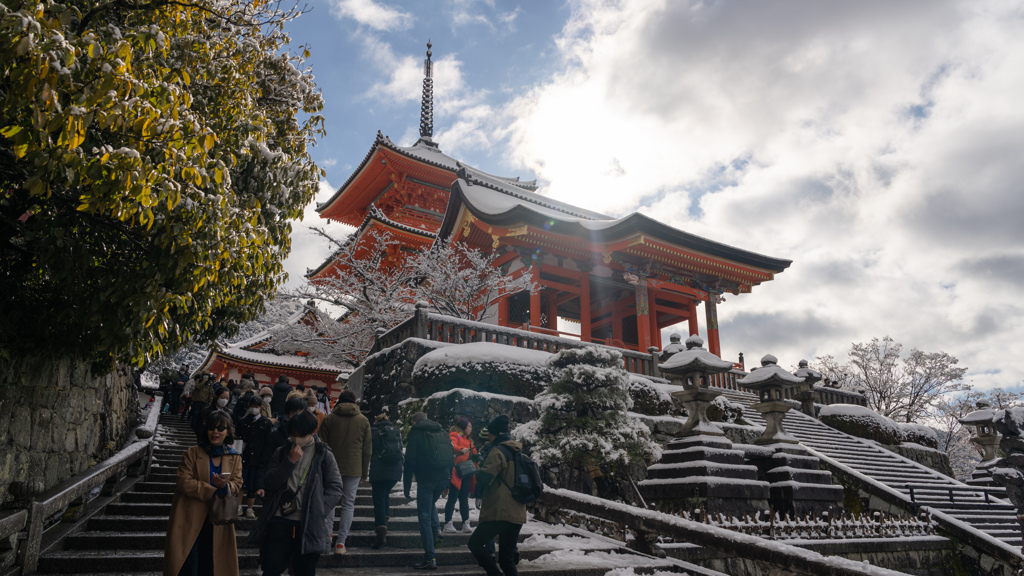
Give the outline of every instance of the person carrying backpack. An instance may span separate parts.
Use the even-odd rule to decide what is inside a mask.
[[[437,570],[435,550],[443,541],[436,503],[447,486],[454,463],[454,455],[449,436],[438,423],[428,420],[425,413],[417,412],[412,417],[412,426],[408,434],[403,476],[404,492],[406,498],[411,498],[410,493],[413,476],[415,476],[417,485],[417,494],[416,498],[420,535],[424,548],[425,556],[423,561],[412,566],[416,569]]]
[[[482,487],[483,499],[477,526],[470,539],[468,545],[470,551],[489,576],[517,576],[516,560],[518,536],[527,519],[526,504],[518,501],[513,496],[513,488],[517,483],[515,461],[522,448],[520,442],[512,441],[509,435],[509,418],[503,415],[491,421],[486,427],[489,433],[491,448],[483,465],[476,474],[477,485]],[[487,542],[497,536],[499,547],[498,562],[486,548]]]
[[[374,511],[376,539],[370,548],[378,549],[386,545],[387,525],[390,514],[390,493],[395,485],[402,477],[404,457],[403,456],[401,431],[390,421],[385,413],[376,416],[375,422],[371,429],[372,451],[369,473]]]

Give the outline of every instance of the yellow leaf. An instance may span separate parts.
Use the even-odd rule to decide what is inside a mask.
[[[89,57],[92,58],[96,57],[99,48],[98,44],[94,43],[89,45],[87,52]]]
[[[220,168],[216,168],[214,172],[214,179],[217,184],[219,184],[223,182],[223,172]]]
[[[208,151],[213,147],[216,142],[216,137],[211,133],[207,133],[204,139],[204,149]]]
[[[190,85],[191,79],[189,74],[185,70],[181,70],[181,74],[186,86]]]

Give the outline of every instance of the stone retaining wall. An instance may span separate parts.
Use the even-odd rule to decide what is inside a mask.
[[[107,375],[94,375],[88,363],[41,358],[14,361],[0,360],[0,506],[14,499],[10,489],[11,482],[41,482],[44,489],[49,489],[119,450],[139,421],[138,395],[128,368],[119,368]]]

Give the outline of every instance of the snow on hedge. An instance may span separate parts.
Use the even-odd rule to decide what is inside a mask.
[[[819,416],[822,422],[849,434],[877,441],[883,444],[892,445],[903,443],[911,443],[933,448],[937,447],[938,437],[934,429],[924,425],[909,423],[898,423],[865,407],[847,404],[836,404],[822,407]]]
[[[415,364],[414,371],[428,368],[452,366],[461,367],[471,364],[487,363],[520,365],[525,366],[544,367],[553,354],[547,352],[515,347],[496,343],[476,342],[447,347],[432,351],[421,357]]]

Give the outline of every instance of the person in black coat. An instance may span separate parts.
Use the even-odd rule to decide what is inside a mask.
[[[386,545],[387,525],[390,514],[390,492],[403,475],[404,461],[401,433],[395,425],[389,421],[386,414],[383,413],[377,416],[371,430],[372,452],[369,471],[369,479],[371,486],[374,511],[376,539],[371,548],[377,549]],[[386,444],[394,444],[388,440],[397,438],[397,454],[385,453]]]
[[[274,416],[279,418],[285,411],[285,404],[288,395],[293,389],[286,376],[280,375],[273,387],[273,397],[271,401],[271,410]]]
[[[253,397],[250,393],[249,406],[249,412],[239,421],[238,428],[239,434],[244,443],[244,448],[242,453],[243,467],[243,488],[246,492],[246,501],[247,509],[245,513],[247,518],[256,518],[253,508],[256,496],[264,497],[264,482],[266,473],[274,447],[271,443],[271,436],[274,432],[274,425],[266,418],[261,415],[262,399]]]

